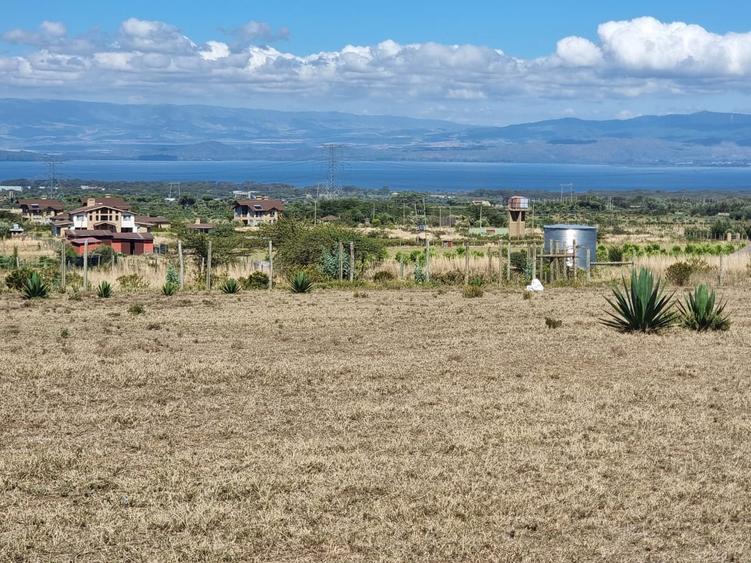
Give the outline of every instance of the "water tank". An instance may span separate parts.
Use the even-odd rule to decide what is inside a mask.
[[[577,247],[576,252],[577,266],[581,269],[586,269],[587,263],[587,255],[589,255],[590,263],[596,261],[597,237],[598,227],[584,225],[566,224],[544,225],[544,249],[546,253],[552,252],[555,248],[555,243],[557,242],[559,252],[565,251],[570,254],[573,250],[574,240]],[[568,260],[568,265],[571,266],[571,260]]]
[[[513,210],[527,210],[529,207],[529,199],[525,197],[519,196],[511,196],[508,201],[508,209]]]

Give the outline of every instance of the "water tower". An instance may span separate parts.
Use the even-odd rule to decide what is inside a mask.
[[[526,218],[529,207],[529,199],[521,196],[511,196],[508,201],[508,225],[510,238],[524,238],[526,233]]]

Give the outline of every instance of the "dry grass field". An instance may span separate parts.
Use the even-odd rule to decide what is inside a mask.
[[[514,561],[750,561],[751,553],[751,289],[727,289],[736,322],[727,334],[698,334],[676,329],[659,336],[624,336],[598,326],[604,290],[559,289],[524,301],[520,292],[488,292],[481,299],[463,299],[459,291],[372,291],[364,298],[340,290],[301,295],[269,293],[116,296],[110,300],[53,298],[27,306],[18,296],[0,295],[0,559],[12,561],[351,561],[355,560]],[[563,320],[561,329],[546,329],[545,316]],[[144,305],[144,315],[127,312],[134,302]]]

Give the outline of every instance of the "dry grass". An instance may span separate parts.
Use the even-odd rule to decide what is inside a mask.
[[[0,296],[0,423],[0,553],[5,560],[191,561],[242,560],[706,561],[751,560],[751,390],[748,367],[751,363],[749,290],[728,289],[736,323],[727,334],[698,334],[677,330],[658,336],[623,336],[597,326],[603,298],[596,290],[557,290],[523,301],[521,293],[487,293],[481,299],[463,300],[459,291],[370,292],[364,300],[344,291],[295,296],[280,292],[239,295],[117,296],[110,300],[69,301],[60,297],[26,306],[18,297]],[[127,314],[134,301],[145,305],[143,315]],[[561,328],[546,329],[545,317],[563,320]]]

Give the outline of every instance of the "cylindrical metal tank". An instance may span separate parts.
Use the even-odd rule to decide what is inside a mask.
[[[555,249],[555,242],[557,242],[559,252],[563,252],[572,253],[574,242],[576,243],[576,253],[577,267],[581,269],[586,269],[587,265],[587,254],[590,262],[596,262],[597,238],[598,228],[593,226],[569,224],[544,225],[544,249],[546,253],[552,253]],[[569,266],[571,266],[571,260],[567,260]]]

